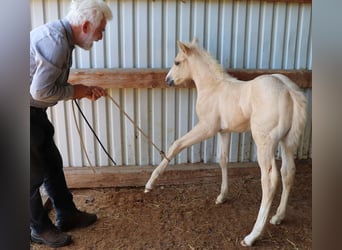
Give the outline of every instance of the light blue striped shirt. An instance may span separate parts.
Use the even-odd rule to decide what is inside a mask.
[[[33,29],[30,33],[30,106],[41,108],[46,108],[55,105],[60,100],[66,100],[72,98],[74,91],[73,86],[67,82],[69,75],[70,68],[72,64],[72,53],[74,46],[71,28],[67,20],[61,20],[53,21]]]

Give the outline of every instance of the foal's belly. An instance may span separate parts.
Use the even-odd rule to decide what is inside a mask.
[[[250,120],[248,119],[244,119],[244,120],[227,122],[226,123],[224,122],[221,123],[221,127],[220,132],[243,132],[250,131]]]

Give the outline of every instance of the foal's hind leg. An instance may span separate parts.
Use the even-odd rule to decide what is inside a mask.
[[[266,222],[275,193],[278,180],[278,172],[275,161],[274,155],[275,143],[269,138],[263,138],[264,140],[260,140],[254,139],[258,147],[258,160],[261,170],[262,197],[262,199],[257,219],[255,223],[251,233],[245,237],[241,244],[244,246],[251,246],[254,242],[262,233],[264,229]]]
[[[282,164],[281,169],[282,183],[282,187],[283,189],[280,203],[276,213],[272,218],[269,223],[276,224],[280,224],[285,217],[287,203],[290,191],[294,180],[296,169],[294,161],[294,157],[293,150],[290,148],[286,146],[285,142],[281,142]]]
[[[222,176],[221,191],[219,195],[216,200],[216,204],[220,204],[224,203],[227,199],[228,191],[228,171],[227,167],[229,150],[229,145],[230,133],[220,133],[219,132],[218,137],[220,141],[220,162],[219,162],[222,172]]]

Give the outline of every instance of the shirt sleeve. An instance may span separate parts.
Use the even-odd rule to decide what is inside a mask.
[[[36,69],[30,87],[30,92],[33,99],[50,104],[54,104],[60,100],[64,100],[71,99],[74,93],[73,86],[67,82],[69,71],[68,59],[67,58],[68,48],[53,40],[46,38],[38,42],[35,47],[35,57]]]

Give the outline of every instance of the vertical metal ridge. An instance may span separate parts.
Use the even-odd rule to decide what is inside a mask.
[[[196,36],[203,47],[225,68],[236,68],[257,69],[261,68],[288,69],[312,69],[311,4],[285,3],[274,3],[254,1],[230,1],[226,0],[204,1],[191,0],[184,3],[180,1],[138,1],[106,0],[113,12],[113,20],[108,22],[103,41],[94,44],[94,48],[89,52],[76,48],[73,54],[73,68],[168,68],[173,64],[173,60],[178,51],[176,40],[190,41]],[[192,128],[198,121],[195,110],[197,94],[195,89],[166,89],[110,89],[109,93],[146,131],[160,148],[166,152],[173,141]],[[161,159],[159,154],[132,126],[125,116],[110,102],[101,100],[92,104],[84,99],[80,103],[103,142],[119,165],[136,164],[141,165],[159,164]],[[76,131],[71,112],[71,102],[62,102],[48,111],[49,118],[56,127],[56,142],[62,150],[64,164],[70,166],[88,165],[85,155],[80,146],[80,140]],[[61,18],[67,13],[68,1],[54,0],[31,0],[31,24],[32,28],[57,18]],[[218,162],[217,136],[189,147],[170,163],[191,162]],[[256,161],[256,148],[249,132],[241,134],[233,133],[230,142],[230,161]],[[95,141],[92,134],[84,124],[83,119],[76,110],[77,117],[92,163],[101,166],[111,164]],[[311,121],[308,122],[297,156],[306,158],[311,156]],[[305,90],[305,93],[311,101],[312,90]],[[279,148],[275,155],[280,158]],[[127,144],[133,145],[132,150]]]

